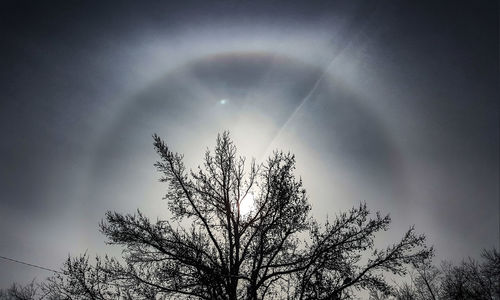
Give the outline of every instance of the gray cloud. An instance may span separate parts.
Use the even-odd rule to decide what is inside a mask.
[[[106,208],[129,212],[138,207],[153,215],[166,213],[165,203],[160,200],[164,190],[153,167],[156,156],[152,148],[151,133],[158,132],[178,151],[186,154],[189,165],[196,166],[205,148],[213,144],[216,133],[228,128],[244,154],[262,159],[272,148],[290,150],[298,155],[298,173],[303,177],[316,213],[320,219],[365,200],[371,208],[393,215],[395,229],[383,239],[392,240],[411,223],[428,235],[437,248],[439,258],[459,259],[498,244],[498,145],[498,46],[497,9],[480,6],[433,4],[412,6],[393,3],[366,6],[355,2],[238,2],[185,2],[181,7],[174,4],[123,2],[119,5],[91,3],[53,3],[53,8],[34,2],[8,3],[2,13],[1,32],[7,42],[1,49],[2,68],[0,73],[3,95],[0,104],[0,124],[4,133],[0,145],[0,254],[56,268],[69,253],[116,251],[105,247],[96,227]],[[27,282],[35,275],[42,279],[48,273],[0,261],[0,287],[15,281]],[[303,102],[315,85],[314,92]]]

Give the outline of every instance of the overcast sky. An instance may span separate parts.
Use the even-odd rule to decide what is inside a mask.
[[[242,154],[262,161],[273,149],[289,150],[297,155],[297,175],[302,175],[316,218],[323,219],[365,201],[370,209],[392,215],[392,229],[379,238],[380,245],[396,240],[411,224],[426,235],[437,251],[437,260],[477,256],[483,248],[499,247],[499,90],[498,1],[434,3],[387,1],[212,1],[125,1],[102,3],[98,1],[5,1],[1,3],[0,114],[0,255],[58,270],[68,254],[120,252],[106,247],[96,225],[108,209],[131,213],[139,207],[152,217],[168,217],[166,203],[161,199],[166,190],[152,164],[156,161],[151,135],[158,132],[174,150],[185,154],[189,167],[200,163],[205,148],[213,146],[217,133],[229,129]],[[46,277],[50,273],[0,259],[0,289],[15,281],[23,283]]]

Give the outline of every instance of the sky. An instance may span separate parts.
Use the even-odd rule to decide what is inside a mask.
[[[152,164],[157,160],[151,135],[156,132],[177,152],[184,153],[187,165],[194,168],[199,164],[206,148],[214,145],[217,134],[228,129],[241,154],[262,161],[275,149],[294,152],[297,159],[297,175],[302,176],[316,219],[323,220],[364,201],[372,211],[392,215],[391,230],[380,235],[377,243],[382,246],[397,240],[412,224],[436,249],[436,260],[458,261],[468,256],[477,257],[483,248],[499,247],[499,84],[498,1],[459,2],[341,1],[189,1],[3,1],[0,10],[0,82],[2,94],[0,103],[0,255],[53,269],[59,269],[68,255],[119,253],[119,249],[106,246],[97,226],[107,210],[134,212],[138,207],[153,218],[169,216],[166,203],[161,200],[167,189]],[[0,288],[50,276],[49,272],[0,259]]]

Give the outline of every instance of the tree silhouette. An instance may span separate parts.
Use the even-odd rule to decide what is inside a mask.
[[[387,272],[399,275],[406,273],[406,264],[418,264],[432,254],[432,248],[426,248],[424,235],[416,235],[412,226],[400,241],[383,249],[374,249],[374,237],[377,232],[388,229],[390,218],[377,213],[372,217],[364,203],[321,225],[310,216],[310,205],[301,180],[294,175],[295,157],[290,153],[275,152],[262,165],[239,157],[229,134],[225,132],[217,137],[215,150],[206,152],[202,166],[194,171],[188,171],[183,162],[183,156],[172,151],[158,136],[154,135],[154,146],[161,159],[154,165],[163,175],[161,181],[168,183],[166,197],[173,219],[152,221],[139,211],[134,214],[107,213],[99,227],[110,243],[123,247],[123,258],[98,257],[95,263],[90,263],[87,255],[67,260],[60,274],[43,283],[42,290],[55,299],[334,299],[350,299],[356,290],[387,291],[391,289],[384,276]],[[244,205],[252,207],[247,213],[241,209]]]
[[[470,258],[461,262],[459,265],[454,265],[449,262],[443,262],[440,268],[434,266],[428,261],[417,266],[411,277],[411,280],[398,286],[394,291],[392,297],[385,297],[373,294],[371,299],[424,300],[430,299],[453,300],[464,300],[468,299],[487,300],[496,300],[500,299],[500,253],[495,249],[490,250],[483,250],[481,261]]]
[[[29,300],[37,298],[41,298],[38,293],[38,287],[33,279],[32,282],[24,286],[16,284],[13,284],[9,289],[5,290],[0,290],[0,299],[5,300]]]
[[[469,261],[463,261],[459,266],[454,266],[449,263],[445,263],[442,268],[443,270],[443,277],[441,283],[442,299],[460,299],[496,300],[500,299],[500,253],[494,249],[490,251],[483,249],[482,258],[482,262],[469,258]]]

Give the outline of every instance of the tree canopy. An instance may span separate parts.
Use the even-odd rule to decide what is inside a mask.
[[[397,300],[425,300],[429,299],[454,300],[464,300],[468,299],[487,300],[496,300],[500,299],[500,253],[495,249],[490,250],[483,250],[480,261],[470,258],[461,262],[459,265],[454,265],[449,262],[443,262],[440,268],[433,265],[428,261],[416,267],[411,274],[411,281],[399,285],[393,294]]]
[[[154,135],[154,146],[160,158],[155,166],[162,175],[161,181],[167,183],[165,196],[172,218],[152,220],[139,211],[133,214],[107,213],[99,228],[110,244],[122,246],[122,258],[99,257],[93,262],[85,255],[67,260],[60,274],[51,278],[41,286],[45,296],[54,299],[204,299],[350,299],[356,291],[365,290],[387,293],[393,289],[384,276],[388,273],[404,275],[408,265],[417,265],[432,255],[432,248],[425,247],[425,236],[416,234],[411,226],[399,241],[382,249],[373,247],[376,233],[389,229],[390,218],[379,213],[371,214],[364,203],[338,215],[324,224],[315,221],[310,212],[311,208],[302,180],[295,175],[295,156],[289,153],[275,152],[264,162],[259,164],[239,156],[229,133],[225,132],[217,137],[215,149],[206,151],[203,162],[196,170],[187,170],[181,154],[173,152],[159,136]],[[245,205],[252,208],[247,210],[241,209]]]

